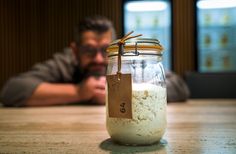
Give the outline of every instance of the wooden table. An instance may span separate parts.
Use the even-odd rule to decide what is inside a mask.
[[[151,146],[143,146],[137,147],[123,146],[115,144],[110,140],[105,125],[105,110],[104,106],[67,106],[51,107],[29,108],[0,108],[0,153],[84,153],[88,154],[103,153],[174,153],[181,154],[186,153],[227,154],[229,153],[236,154],[236,100],[189,100],[188,102],[182,103],[172,103],[168,104],[168,128],[160,144],[156,144]]]

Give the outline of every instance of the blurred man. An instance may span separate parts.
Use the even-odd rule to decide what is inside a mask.
[[[37,64],[29,71],[12,78],[7,82],[3,88],[1,95],[4,106],[42,106],[66,104],[85,101],[89,103],[104,104],[105,102],[105,74],[107,62],[106,52],[106,48],[113,39],[115,39],[115,32],[112,24],[107,18],[97,16],[95,17],[89,17],[80,22],[75,31],[75,43],[71,43],[70,48],[65,49],[63,53],[58,53],[53,56],[53,58],[45,62]],[[188,91],[185,90],[186,86],[179,77],[173,74],[170,76],[177,81],[171,82],[167,82],[167,86],[174,86],[170,92],[172,97],[171,101],[179,101],[185,100],[188,96]],[[178,82],[182,82],[179,86]]]

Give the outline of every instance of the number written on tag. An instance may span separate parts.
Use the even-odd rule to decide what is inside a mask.
[[[123,101],[120,105],[120,111],[121,113],[125,113],[126,111],[125,107],[125,103]]]

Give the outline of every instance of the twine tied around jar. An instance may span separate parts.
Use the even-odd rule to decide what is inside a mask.
[[[133,36],[129,36],[135,31],[132,31],[127,34],[117,42],[119,48],[118,49],[118,68],[117,72],[118,80],[122,79],[121,78],[121,55],[123,55],[125,41],[130,39],[142,36],[142,34],[135,35]]]

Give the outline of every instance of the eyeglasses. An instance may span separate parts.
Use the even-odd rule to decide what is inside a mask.
[[[98,53],[100,52],[104,58],[105,56],[106,58],[106,50],[108,46],[109,45],[105,45],[101,47],[96,47],[89,45],[83,45],[79,47],[79,54],[81,55],[85,55],[91,57],[95,57],[97,54]]]

